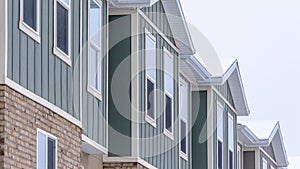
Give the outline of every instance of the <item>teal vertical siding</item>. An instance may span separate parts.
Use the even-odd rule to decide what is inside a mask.
[[[218,101],[224,108],[223,117],[223,127],[224,131],[223,146],[223,156],[224,166],[228,166],[229,159],[228,150],[228,114],[229,114],[233,117],[234,129],[235,133],[234,134],[234,141],[235,139],[234,150],[235,157],[236,159],[236,155],[237,147],[236,149],[237,141],[237,135],[236,131],[237,121],[237,117],[233,110],[227,105],[219,95],[215,92],[214,91],[213,96],[214,123],[215,129],[217,126],[217,105]],[[227,81],[225,84],[220,86],[216,86],[217,89],[221,94],[229,103],[232,102],[233,104],[233,101],[230,89],[230,88]],[[214,155],[214,163],[216,167],[217,165],[217,134],[215,130],[214,135],[214,151],[213,149]],[[234,169],[236,167],[236,163],[235,162],[235,165]]]
[[[162,112],[164,105],[164,95],[161,93],[156,96],[156,129],[150,124],[145,121],[145,114],[143,113],[139,115],[140,125],[139,131],[140,139],[140,155],[143,159],[157,168],[174,169],[179,169],[179,123],[179,99],[178,82],[179,76],[178,53],[153,29],[149,23],[141,17],[139,17],[139,49],[140,67],[143,71],[145,68],[145,56],[144,52],[145,46],[145,34],[144,32],[145,28],[152,33],[152,34],[156,39],[157,55],[157,67],[158,69],[156,75],[156,89],[159,90],[164,91],[164,78],[163,65],[164,55],[163,50],[164,46],[173,56],[174,60],[174,97],[174,118],[173,127],[174,140],[172,140],[163,134],[164,126],[164,113]],[[142,10],[149,18],[161,31],[166,33],[171,31],[165,15],[157,15],[153,12],[164,14],[164,10],[160,1],[149,8],[143,8]],[[140,105],[141,112],[145,112],[146,107],[145,102],[145,71],[139,75],[140,87]],[[174,40],[172,45],[175,45]]]
[[[80,12],[80,1],[71,1],[71,9],[72,13],[71,18],[71,24],[72,40],[71,51],[72,67],[67,65],[53,54],[53,18],[54,12],[53,8],[54,4],[54,0],[42,0],[40,9],[41,13],[40,32],[41,41],[39,44],[19,29],[20,11],[20,0],[8,1],[8,78],[19,84],[25,88],[57,106],[79,120],[79,104],[73,104],[73,98],[79,97],[79,90],[74,92],[73,86],[78,84],[73,84],[73,78],[79,76],[79,71],[76,75],[74,72],[75,62],[78,59],[80,47],[79,37],[80,35],[79,29],[80,27],[79,23],[80,19],[79,10]]]
[[[131,93],[130,87],[127,83],[131,81],[131,35],[131,18],[130,14],[125,16],[110,16],[109,21],[110,22],[109,29],[110,27],[109,36],[109,63],[108,98],[108,108],[109,112],[108,119],[109,126],[108,137],[108,144],[109,156],[131,156],[131,105],[129,101]],[[118,99],[120,100],[114,100],[113,95],[115,93],[119,94]],[[113,81],[114,76],[117,76],[118,81]],[[120,72],[116,72],[119,68],[123,70]]]
[[[106,114],[107,110],[106,103],[107,103],[106,92],[107,84],[106,86],[107,70],[107,26],[106,28],[107,22],[107,1],[105,0],[102,1],[102,14],[103,18],[102,27],[102,44],[101,48],[103,60],[102,61],[102,100],[100,100],[93,95],[87,91],[88,85],[88,68],[89,70],[88,63],[88,42],[89,38],[88,31],[89,27],[88,26],[88,13],[89,9],[88,8],[89,0],[82,0],[82,22],[83,26],[82,35],[83,48],[81,52],[82,56],[82,116],[83,134],[85,135],[103,147],[107,147],[106,139],[107,135],[106,130],[106,118],[107,120]],[[79,78],[78,81],[79,85]]]
[[[208,153],[207,146],[207,109],[207,92],[205,91],[198,91],[192,93],[192,117],[193,121],[192,124],[193,124],[192,129],[192,168],[194,169],[207,168],[208,166],[207,162],[208,156],[207,158]]]

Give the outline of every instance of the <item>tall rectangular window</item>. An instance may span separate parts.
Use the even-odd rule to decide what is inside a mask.
[[[229,169],[233,169],[234,161],[234,121],[232,115],[228,114],[228,145],[229,153],[228,151],[229,155],[229,160],[228,165],[229,163]]]
[[[180,124],[180,134],[181,138],[180,147],[181,155],[185,158],[187,159],[188,149],[188,113],[189,109],[188,98],[189,97],[188,92],[188,88],[187,84],[183,83],[181,83],[180,86]]]
[[[20,21],[19,26],[22,31],[28,35],[33,39],[39,43],[40,41],[40,17],[40,0],[21,0],[20,3]]]
[[[57,167],[57,138],[41,130],[38,130],[37,133],[37,169],[56,169]]]
[[[218,103],[217,106],[217,132],[218,142],[217,149],[218,165],[218,169],[223,169],[223,138],[224,128],[223,124],[224,126],[223,120],[224,122],[223,116],[224,112],[224,108],[222,107],[220,103]]]
[[[55,11],[54,23],[55,27],[54,28],[54,34],[55,38],[54,47],[54,54],[69,65],[71,65],[70,53],[70,49],[71,45],[70,46],[71,36],[71,0],[55,0],[55,8],[54,13]]]
[[[268,169],[268,164],[267,160],[263,158],[263,169]]]
[[[164,77],[165,103],[165,134],[170,137],[173,138],[173,112],[174,114],[173,106],[174,102],[173,98],[174,94],[174,68],[173,57],[171,53],[165,49],[164,52]]]
[[[102,72],[101,45],[101,28],[102,22],[101,5],[99,1],[97,0],[90,0],[89,9],[89,67],[89,81],[89,86],[88,91],[98,98],[102,99],[101,91],[102,85]]]
[[[146,121],[155,127],[156,125],[156,96],[155,92],[156,86],[156,40],[154,36],[149,32],[146,29],[145,43],[146,73],[146,115],[145,117]]]

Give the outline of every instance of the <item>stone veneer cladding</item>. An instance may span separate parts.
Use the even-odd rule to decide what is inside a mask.
[[[35,102],[23,95],[13,90],[9,87],[5,85],[0,85],[0,168],[36,168],[36,138],[37,128],[41,129],[57,137],[58,145],[57,155],[58,161],[57,168],[61,169],[68,168],[76,169],[80,167],[81,155],[81,135],[82,131],[81,128],[73,124],[47,108]]]

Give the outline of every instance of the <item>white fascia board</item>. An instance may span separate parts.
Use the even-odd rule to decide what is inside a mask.
[[[113,7],[120,8],[135,8],[150,7],[158,1],[159,0],[110,0],[109,2],[111,3]]]

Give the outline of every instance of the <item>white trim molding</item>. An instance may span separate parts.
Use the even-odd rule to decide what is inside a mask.
[[[63,0],[54,0],[54,36],[53,40],[54,38],[53,54],[59,58],[68,65],[70,66],[72,65],[71,54],[71,34],[72,36],[71,29],[71,18],[72,12],[71,8],[72,4],[72,0],[69,1],[70,4],[66,4]],[[64,53],[61,49],[58,48],[57,43],[57,3],[59,3],[68,10],[68,47],[68,54]]]
[[[103,157],[103,162],[106,163],[138,163],[143,166],[149,169],[157,169],[157,168],[144,160],[139,157]]]
[[[83,151],[89,154],[108,154],[108,149],[105,147],[104,147],[93,140],[87,137],[86,135],[82,134],[82,151]]]
[[[13,81],[8,78],[6,78],[6,84],[13,89],[23,95],[40,104],[47,108],[56,113],[70,122],[79,127],[82,128],[82,123],[77,119],[66,112],[60,108],[41,97],[35,94]]]
[[[1,62],[0,71],[0,84],[5,84],[5,79],[7,75],[7,33],[7,1],[9,0],[1,0],[0,3],[0,23],[2,24],[0,27],[0,37],[3,37],[1,38],[0,39],[0,64]]]
[[[38,43],[40,43],[41,40],[40,35],[40,24],[41,8],[41,0],[36,0],[37,5],[36,10],[37,13],[36,14],[37,16],[36,17],[37,23],[36,21],[37,30],[35,30],[29,26],[29,25],[25,23],[24,18],[24,0],[20,0],[20,14],[19,29],[29,36]]]

